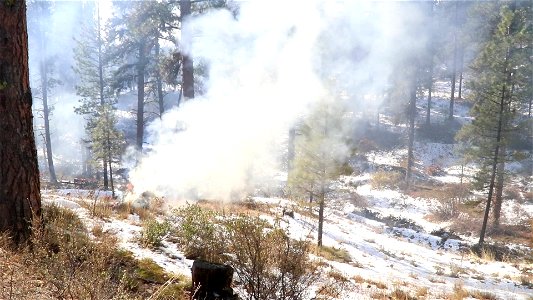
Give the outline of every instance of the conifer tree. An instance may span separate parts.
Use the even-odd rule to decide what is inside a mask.
[[[176,2],[168,1],[156,2],[152,1],[117,3],[116,5],[124,12],[111,20],[110,37],[115,46],[112,52],[111,56],[116,58],[115,62],[120,66],[114,73],[114,87],[119,91],[127,84],[134,83],[137,89],[136,130],[136,147],[140,152],[143,148],[145,116],[145,105],[147,98],[146,84],[153,78],[156,83],[156,95],[159,103],[161,112],[163,107],[162,98],[162,79],[159,62],[160,50],[160,39],[166,39],[172,41],[171,33],[176,27],[177,17],[174,10]]]
[[[111,69],[106,58],[109,48],[104,36],[104,32],[99,13],[99,8],[96,7],[96,17],[88,20],[83,31],[80,39],[76,41],[78,46],[74,49],[76,62],[74,70],[80,78],[78,85],[76,87],[77,94],[82,97],[79,106],[74,110],[79,114],[86,116],[86,129],[89,137],[88,141],[89,145],[93,152],[103,152],[98,147],[107,147],[102,143],[94,140],[93,132],[98,125],[105,124],[111,125],[106,130],[111,132],[115,131],[114,124],[106,122],[102,122],[102,112],[106,111],[105,107],[111,107],[117,101],[114,97],[112,88],[109,84],[111,81]],[[109,157],[100,155],[92,157],[102,163],[103,171],[104,189],[109,189],[109,175],[111,169]],[[106,136],[113,137],[113,134],[107,132]],[[107,143],[112,143],[112,141],[107,141]]]
[[[39,174],[33,128],[32,99],[29,79],[28,58],[28,44],[26,14],[26,1],[0,1],[0,26],[2,33],[2,45],[0,49],[0,64],[2,71],[0,75],[0,199],[0,232],[7,232],[13,241],[21,245],[30,239],[33,220],[41,218],[41,200]]]
[[[509,138],[516,128],[518,117],[526,112],[521,111],[528,98],[526,91],[530,91],[530,85],[532,73],[530,58],[532,36],[531,27],[531,6],[516,3],[503,3],[499,8],[499,16],[496,20],[490,38],[483,46],[482,50],[472,66],[474,74],[471,84],[473,106],[470,113],[474,119],[472,123],[462,128],[458,135],[459,140],[474,145],[467,154],[475,158],[480,165],[480,169],[476,177],[480,187],[487,187],[488,193],[483,222],[478,245],[483,246],[492,201],[495,201],[493,215],[495,228],[499,226],[502,190],[504,186],[504,178],[505,162],[513,156],[509,148]]]
[[[93,147],[93,151],[94,159],[98,161],[107,161],[109,168],[109,182],[113,197],[115,196],[115,192],[113,176],[113,164],[119,161],[121,153],[123,152],[124,144],[123,134],[116,127],[118,121],[113,107],[109,104],[105,104],[98,107],[98,113],[94,125],[90,130],[91,143]]]
[[[322,247],[322,240],[324,217],[324,210],[328,195],[331,191],[333,181],[346,170],[346,161],[349,152],[345,130],[346,126],[343,122],[344,111],[341,104],[331,99],[323,99],[303,122],[298,130],[300,134],[296,139],[294,149],[294,156],[288,180],[288,186],[295,195],[309,195],[311,200],[315,199],[319,206],[317,244]]]

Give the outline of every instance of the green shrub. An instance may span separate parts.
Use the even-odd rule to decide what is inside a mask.
[[[224,251],[224,243],[223,230],[217,219],[217,214],[211,210],[203,209],[197,205],[188,205],[173,212],[180,220],[179,224],[175,230],[175,234],[179,244],[186,257],[190,259],[201,259],[213,262],[223,262],[221,255]]]
[[[197,205],[189,205],[174,212],[181,220],[175,232],[178,244],[188,257],[197,258],[218,263],[226,263],[232,266],[242,283],[248,294],[255,299],[302,299],[309,288],[318,278],[316,267],[309,260],[309,243],[305,241],[296,241],[289,238],[286,232],[257,217],[241,216],[228,217],[224,221],[213,211],[203,209]]]
[[[163,239],[170,231],[171,227],[170,223],[168,221],[160,222],[156,220],[152,219],[144,222],[143,224],[143,228],[141,232],[140,242],[142,246],[149,247],[156,247],[160,246]]]

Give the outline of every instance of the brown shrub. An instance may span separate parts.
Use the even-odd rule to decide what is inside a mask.
[[[91,240],[85,227],[81,221],[72,211],[52,205],[43,207],[43,217],[33,224],[33,234],[27,247],[21,249],[9,250],[4,249],[4,243],[0,243],[0,295],[10,295],[7,299],[145,299],[150,297],[149,289],[144,286],[145,279],[140,276],[141,272],[145,267],[140,263],[128,252],[117,250],[116,239],[110,238],[104,235],[95,242]],[[159,297],[151,299],[180,299],[180,297],[168,298]],[[155,289],[164,283],[151,283]]]
[[[391,172],[385,171],[379,171],[372,174],[371,184],[373,188],[391,188],[391,189],[400,187],[404,177],[400,172],[392,171]]]
[[[516,186],[511,186],[504,188],[504,199],[511,200],[515,200],[520,203],[523,203],[525,199],[520,189]]]
[[[231,254],[228,258],[230,263],[234,268],[240,279],[244,281],[244,286],[248,293],[255,299],[301,299],[318,279],[318,274],[314,264],[309,261],[309,243],[305,241],[296,241],[289,238],[286,232],[278,228],[270,229],[271,226],[261,219],[247,216],[240,216],[229,220],[225,223],[228,239],[228,249]]]
[[[444,170],[439,165],[435,164],[431,164],[425,168],[425,173],[430,176],[440,176],[445,174]]]

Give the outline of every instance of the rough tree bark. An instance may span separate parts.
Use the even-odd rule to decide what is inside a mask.
[[[31,225],[33,218],[41,216],[41,203],[39,174],[36,149],[33,130],[32,99],[29,83],[28,58],[28,43],[25,1],[19,0],[0,1],[0,146],[0,232],[8,231],[15,242],[20,243],[28,239],[31,232]]]

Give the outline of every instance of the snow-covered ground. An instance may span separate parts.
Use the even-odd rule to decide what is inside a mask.
[[[446,224],[427,221],[426,217],[437,203],[430,199],[416,199],[403,194],[399,191],[384,189],[373,189],[368,182],[368,174],[347,179],[352,182],[360,182],[356,189],[358,193],[366,198],[373,214],[354,206],[350,201],[335,200],[335,205],[329,205],[325,210],[326,221],[324,227],[323,245],[347,250],[352,262],[344,263],[333,261],[325,261],[324,272],[333,270],[343,275],[350,280],[350,288],[343,291],[343,295],[338,299],[371,299],[376,296],[376,291],[389,292],[398,287],[411,294],[420,289],[426,287],[429,293],[426,299],[436,299],[443,298],[452,293],[455,285],[459,284],[469,291],[477,290],[488,292],[498,299],[528,299],[533,294],[533,290],[520,284],[520,279],[528,265],[479,259],[464,249],[468,241],[443,238],[431,234],[432,231],[443,228]],[[92,220],[85,209],[75,202],[87,196],[87,191],[61,191],[57,193],[44,193],[45,203],[54,203],[72,209],[77,212],[90,228],[97,222],[105,232],[114,234],[118,239],[120,247],[130,251],[138,258],[150,258],[169,272],[190,275],[191,260],[186,259],[176,244],[166,241],[156,250],[141,247],[138,242],[141,226],[138,216],[132,215],[126,219]],[[296,212],[293,218],[283,215],[282,224],[294,239],[316,238],[316,219]],[[298,204],[286,199],[258,197],[253,201],[271,204],[272,213],[279,216],[282,207],[296,207]],[[385,221],[386,217],[407,220],[406,226],[395,226]],[[385,284],[387,290],[378,289],[375,285],[366,283],[378,282]],[[356,281],[357,277],[364,278],[363,283]],[[272,216],[265,215],[265,218],[273,220]],[[79,195],[77,200],[73,195]]]
[[[399,288],[413,296],[424,287],[427,291],[426,299],[448,299],[455,286],[463,286],[466,290],[488,292],[497,299],[532,299],[533,290],[522,283],[524,277],[533,278],[533,266],[524,262],[498,261],[481,259],[469,252],[468,247],[474,244],[476,240],[445,233],[450,222],[441,222],[429,217],[441,203],[435,198],[412,197],[398,190],[371,187],[372,171],[378,166],[400,167],[407,155],[406,148],[398,148],[386,151],[373,151],[366,154],[368,162],[372,167],[357,176],[344,176],[337,185],[366,199],[366,207],[355,206],[352,202],[341,197],[331,200],[326,206],[323,242],[325,246],[343,249],[349,253],[351,262],[328,261],[313,255],[313,259],[323,260],[323,274],[334,271],[343,275],[349,280],[349,288],[345,289],[339,299],[368,299],[377,298]],[[74,210],[88,226],[89,230],[98,224],[104,231],[117,237],[119,246],[130,251],[138,258],[150,258],[169,272],[190,276],[191,260],[186,259],[175,243],[165,240],[158,249],[143,248],[138,241],[142,228],[138,215],[131,215],[125,219],[111,218],[93,219],[79,201],[111,201],[111,195],[104,191],[71,190],[43,191],[44,203],[53,203]],[[416,140],[415,147],[416,170],[438,184],[446,184],[470,181],[475,171],[475,165],[462,166],[459,152],[455,145]],[[301,205],[288,199],[269,197],[254,197],[253,201],[269,204],[272,209],[271,214],[263,213],[263,218],[274,221],[274,216],[282,217],[281,222],[294,239],[317,239],[317,219],[295,209],[294,218],[281,215],[282,207],[293,209]],[[510,224],[518,224],[533,219],[533,200],[507,199],[503,206],[503,219]],[[436,82],[432,107],[432,120],[438,122],[447,117],[449,85]],[[454,116],[462,123],[469,122],[468,107],[459,101],[455,107]],[[524,190],[532,190],[530,175],[512,183]],[[426,167],[437,166],[441,171],[437,174],[426,174]],[[510,171],[520,171],[524,165],[518,163],[507,166]],[[517,248],[533,251],[525,245],[507,245]],[[425,103],[420,101],[419,111],[425,112]],[[383,283],[385,288],[379,287],[374,283]],[[277,181],[283,181],[285,176],[280,175]]]

